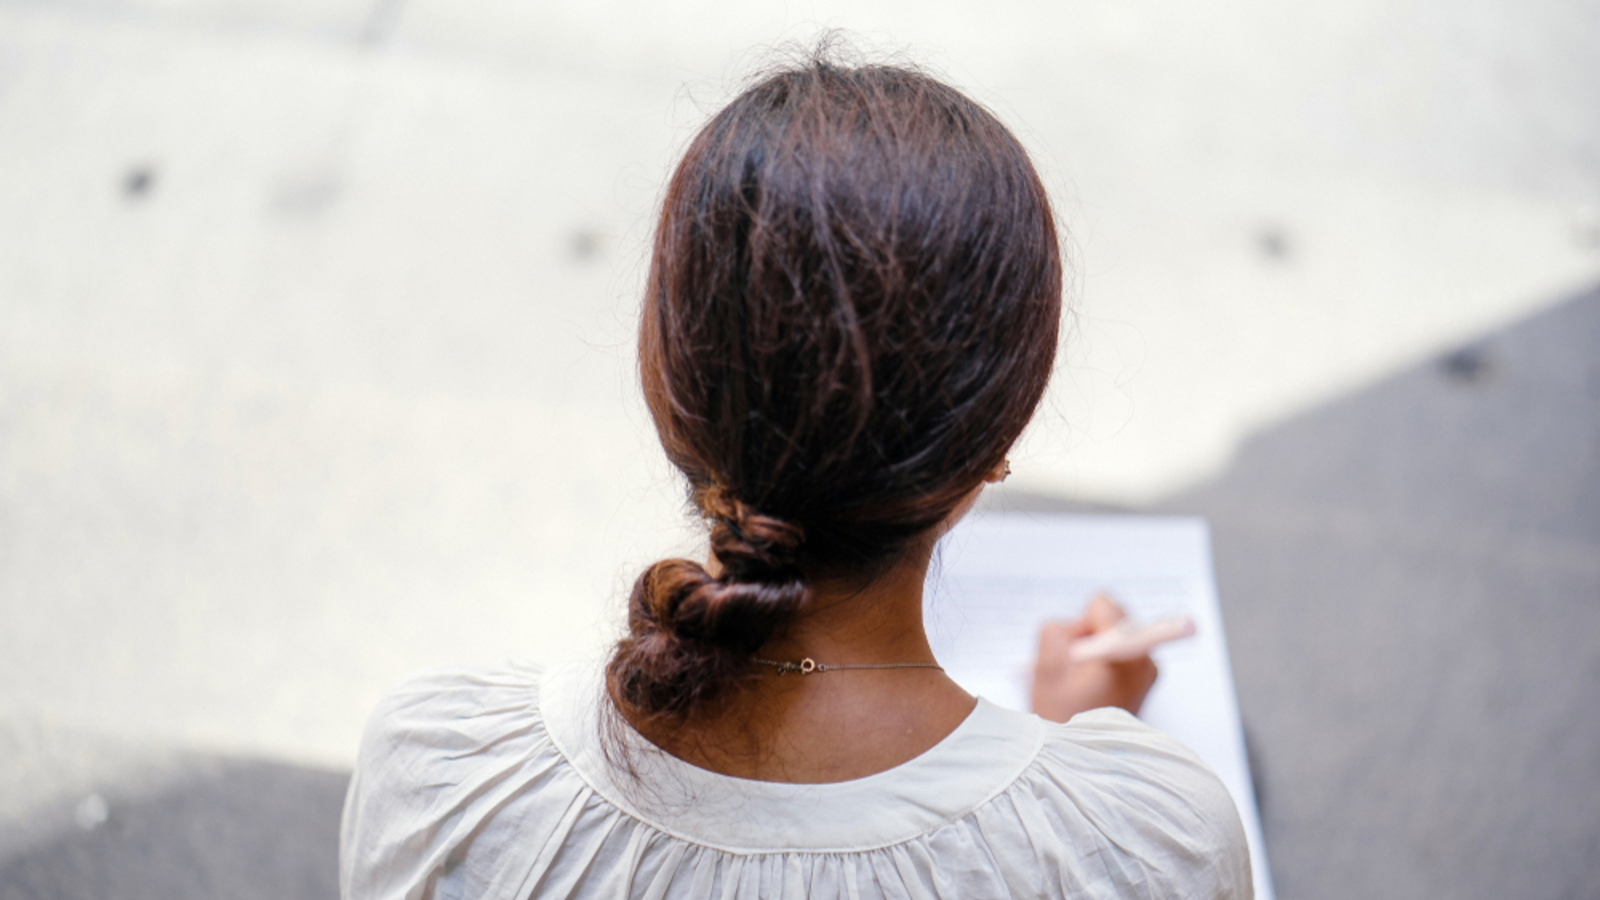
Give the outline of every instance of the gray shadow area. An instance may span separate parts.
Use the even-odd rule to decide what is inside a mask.
[[[1600,289],[1595,289],[1420,366],[1270,428],[1247,442],[1221,478],[1144,510],[1204,515],[1211,524],[1230,649],[1252,754],[1275,884],[1283,900],[1319,898],[1600,898]],[[1048,498],[1012,498],[1003,507],[1049,509]]]
[[[104,790],[103,820],[93,825],[70,822],[0,860],[0,900],[64,900],[68,898],[194,900],[333,900],[338,897],[337,872],[338,827],[348,774],[256,761],[224,761],[191,766],[155,791],[135,796],[120,795],[114,787]]]
[[[1246,442],[1222,477],[1141,511],[1204,515],[1211,524],[1222,603],[1275,883],[1280,898],[1600,898],[1600,292],[1599,287],[1420,366],[1270,428]],[[1071,501],[1011,493],[992,504],[999,509],[1107,511]]]
[[[1163,511],[1200,513],[1210,520],[1237,685],[1258,771],[1269,854],[1281,897],[1600,898],[1600,436],[1600,288],[1281,425],[1248,441],[1221,479],[1159,505]]]

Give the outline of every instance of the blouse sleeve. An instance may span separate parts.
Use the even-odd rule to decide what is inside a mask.
[[[1055,727],[1040,756],[1049,790],[1061,791],[1076,816],[1082,816],[1107,842],[1094,857],[1102,875],[1111,883],[1142,887],[1137,896],[1251,899],[1253,888],[1248,849],[1237,807],[1221,780],[1183,744],[1119,709],[1109,708],[1078,715],[1067,724]]]
[[[528,768],[554,755],[537,715],[537,669],[510,666],[489,670],[441,669],[415,676],[382,699],[367,723],[344,807],[340,845],[340,895],[347,900],[420,900],[450,893],[435,888],[487,817],[501,804],[498,796],[519,790]]]

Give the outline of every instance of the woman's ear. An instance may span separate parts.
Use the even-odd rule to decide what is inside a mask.
[[[1011,473],[1011,468],[1009,462],[1009,458],[1004,458],[1001,462],[985,479],[986,482],[991,484],[1003,482]]]
[[[944,520],[937,525],[932,534],[935,541],[951,530],[973,508],[986,485],[1002,482],[1012,472],[1008,459],[1004,459],[985,477],[983,482],[975,485]]]

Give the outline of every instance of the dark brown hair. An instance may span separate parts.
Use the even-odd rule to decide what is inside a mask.
[[[917,71],[891,66],[846,66],[815,59],[758,81],[715,116],[693,140],[670,180],[658,223],[640,329],[639,365],[645,397],[668,458],[688,479],[692,501],[708,521],[718,577],[688,559],[659,561],[639,576],[629,600],[628,635],[619,642],[607,670],[608,689],[618,708],[639,718],[680,721],[712,705],[753,668],[752,654],[805,609],[809,579],[878,573],[941,521],[999,464],[1034,412],[1052,369],[1058,331],[1062,270],[1053,219],[1043,186],[1018,141],[992,114],[963,94]]]

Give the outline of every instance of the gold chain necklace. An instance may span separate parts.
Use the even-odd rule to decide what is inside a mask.
[[[808,657],[798,662],[769,660],[761,658],[753,658],[755,663],[775,668],[779,674],[799,673],[803,675],[834,670],[857,669],[929,668],[943,670],[938,663],[924,662],[878,664],[821,664]]]

